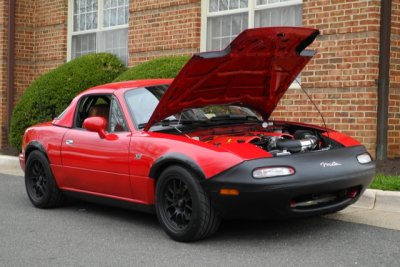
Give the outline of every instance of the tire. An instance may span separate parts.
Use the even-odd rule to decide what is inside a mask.
[[[215,233],[220,225],[221,219],[219,215],[212,206],[208,197],[202,188],[196,176],[188,170],[180,166],[172,166],[164,170],[157,181],[156,190],[156,200],[155,202],[156,212],[159,222],[166,233],[173,239],[177,241],[186,242],[200,240],[208,237]]]
[[[58,188],[51,170],[49,163],[47,159],[43,153],[39,151],[33,151],[29,156],[27,161],[25,175],[25,185],[28,196],[30,200],[35,207],[44,209],[59,206],[63,202],[64,198],[62,192]]]

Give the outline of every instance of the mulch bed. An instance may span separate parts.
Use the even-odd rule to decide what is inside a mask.
[[[391,159],[380,161],[376,161],[377,169],[376,167],[376,172],[378,173],[382,173],[386,175],[394,175],[399,176],[400,174],[400,158],[396,158],[398,159]]]
[[[14,156],[18,156],[18,155],[20,152],[15,149],[11,147],[7,147],[3,149],[0,149],[0,155],[7,155]]]

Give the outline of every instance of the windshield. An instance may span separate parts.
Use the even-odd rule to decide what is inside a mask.
[[[242,120],[261,121],[262,119],[260,115],[248,108],[235,105],[212,105],[207,107],[186,109],[179,113],[165,118],[161,124],[166,124],[166,122],[179,122],[183,123],[192,122],[201,122],[203,123],[217,121],[235,121]],[[153,86],[130,90],[125,95],[125,99],[135,122],[139,128],[143,128],[147,123],[158,104],[161,98],[167,89],[169,85],[161,85],[159,86]]]

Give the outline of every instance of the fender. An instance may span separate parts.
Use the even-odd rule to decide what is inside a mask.
[[[153,165],[150,170],[149,175],[150,178],[157,179],[157,178],[166,167],[173,164],[179,164],[189,168],[196,173],[200,180],[204,180],[205,179],[205,175],[203,171],[199,165],[192,159],[185,155],[180,153],[176,153],[172,152],[174,153],[168,153],[162,156],[155,160]]]
[[[43,145],[38,141],[34,140],[35,141],[32,141],[26,146],[25,151],[25,159],[27,160],[29,156],[30,153],[35,150],[38,150],[44,154],[47,160],[49,160],[47,153]]]

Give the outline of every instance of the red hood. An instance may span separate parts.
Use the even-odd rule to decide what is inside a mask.
[[[304,50],[316,37],[319,33],[317,29],[290,27],[272,27],[270,28],[259,28],[245,30],[239,35],[222,51],[201,53],[194,55],[182,69],[164,94],[146,126],[145,130],[149,129],[153,124],[171,115],[178,113],[187,108],[195,108],[219,104],[234,104],[251,108],[267,119],[275,108],[281,98],[293,81],[315,53],[311,50]]]

